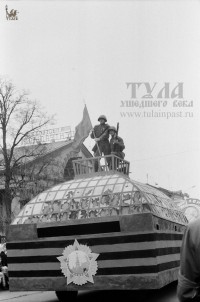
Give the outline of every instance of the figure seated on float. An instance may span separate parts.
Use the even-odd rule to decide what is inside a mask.
[[[118,136],[118,129],[117,129],[113,126],[112,125],[109,129],[109,135],[111,135],[111,137],[109,143],[110,143],[111,155],[115,155],[116,157],[120,159],[124,159],[125,155],[125,154],[123,151],[125,148],[124,142],[122,138]],[[111,160],[110,166],[111,168],[114,167],[114,170],[117,170],[122,162],[119,160],[115,161],[114,162],[115,166],[113,166],[113,162]],[[124,172],[123,169],[122,172]]]

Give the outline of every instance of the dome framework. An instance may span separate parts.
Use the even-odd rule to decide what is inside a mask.
[[[62,183],[51,188],[41,193],[28,202],[11,224],[28,224],[33,223],[60,222],[75,219],[85,219],[97,217],[124,215],[143,213],[150,212],[162,218],[178,223],[187,223],[186,218],[173,201],[161,191],[146,184],[131,180],[127,175],[116,171],[111,171],[86,174],[75,166],[77,177],[73,180]]]

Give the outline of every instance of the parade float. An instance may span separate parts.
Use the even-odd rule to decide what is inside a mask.
[[[97,158],[81,159],[73,161],[75,176],[73,180],[61,183],[41,193],[27,203],[9,227],[7,234],[9,285],[11,291],[56,291],[59,300],[63,302],[67,298],[76,296],[79,290],[129,290],[158,289],[176,280],[180,261],[180,249],[183,233],[188,220],[172,200],[162,192],[148,185],[129,179],[129,162],[113,155],[104,157],[102,165],[102,157]],[[99,161],[99,171],[94,173],[94,167],[97,160]]]

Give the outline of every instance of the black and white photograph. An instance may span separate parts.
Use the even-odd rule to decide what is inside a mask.
[[[0,301],[27,302],[86,301],[119,300],[153,302],[200,302],[200,90],[200,0],[11,0],[0,0]]]

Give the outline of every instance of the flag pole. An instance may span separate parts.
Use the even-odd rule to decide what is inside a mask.
[[[81,145],[85,139],[89,134],[93,127],[88,113],[87,106],[85,105],[84,107],[82,120],[81,121],[75,128],[75,132],[74,139],[72,146],[74,152],[75,150],[78,152],[80,151],[80,147]]]

